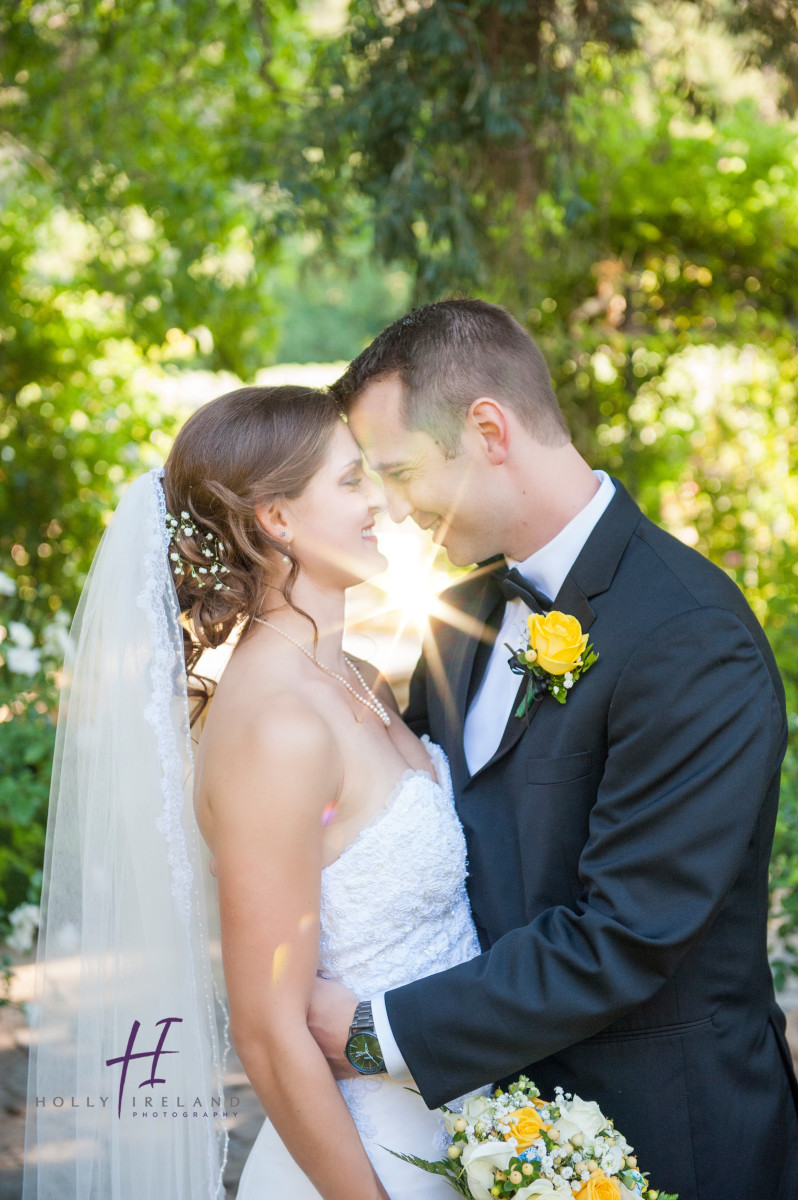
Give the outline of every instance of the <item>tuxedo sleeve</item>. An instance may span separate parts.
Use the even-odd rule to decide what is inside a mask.
[[[759,826],[762,801],[777,779],[787,737],[782,702],[762,654],[747,626],[727,610],[704,608],[671,617],[633,649],[617,681],[607,713],[607,758],[579,864],[582,898],[576,907],[550,907],[525,926],[511,930],[478,958],[386,993],[386,1008],[395,1039],[427,1104],[432,1107],[551,1055],[594,1034],[654,996],[712,922],[739,873],[750,842],[759,835],[768,843],[773,831]]]

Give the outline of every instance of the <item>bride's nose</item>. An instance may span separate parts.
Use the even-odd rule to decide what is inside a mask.
[[[386,506],[385,498],[385,494],[380,484],[376,483],[373,479],[366,477],[366,496],[369,509],[374,516],[385,510]]]

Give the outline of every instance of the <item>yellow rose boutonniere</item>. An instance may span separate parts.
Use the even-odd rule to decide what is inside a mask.
[[[515,673],[527,676],[528,684],[524,698],[515,715],[520,718],[526,715],[534,699],[548,690],[559,703],[564,704],[573,685],[595,662],[598,657],[576,618],[555,609],[546,614],[534,613],[527,619],[528,633],[527,645],[517,650],[508,647],[512,652],[510,666]]]

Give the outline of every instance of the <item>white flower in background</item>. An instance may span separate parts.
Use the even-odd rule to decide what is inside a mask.
[[[15,581],[9,576],[0,570],[0,595],[11,596],[16,595],[17,590]]]
[[[68,614],[61,609],[56,615],[53,621],[46,626],[43,631],[43,652],[46,658],[60,662],[65,657],[71,646],[71,640],[69,636],[69,626],[70,622]]]
[[[23,649],[28,650],[34,646],[34,636],[31,630],[21,622],[13,621],[8,624],[8,631],[11,641],[17,646]]]
[[[7,945],[20,953],[27,953],[31,951],[35,934],[39,926],[40,916],[40,911],[37,905],[26,903],[17,907],[9,916],[9,922],[13,931],[7,939]]]
[[[5,646],[5,657],[7,665],[10,671],[17,674],[32,676],[39,672],[41,665],[39,650],[22,647],[18,645]]]

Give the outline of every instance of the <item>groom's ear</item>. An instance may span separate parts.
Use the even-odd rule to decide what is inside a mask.
[[[267,534],[279,543],[289,543],[293,535],[291,520],[284,501],[278,498],[255,506],[255,516],[261,526]]]
[[[480,397],[472,402],[467,413],[467,422],[480,439],[483,451],[490,462],[494,465],[502,465],[506,460],[509,450],[511,430],[507,415],[501,404],[489,397]]]

